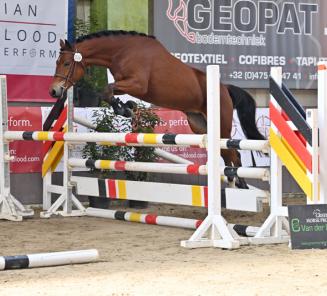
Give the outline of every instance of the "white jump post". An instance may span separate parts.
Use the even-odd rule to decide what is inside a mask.
[[[219,173],[220,171],[220,89],[220,75],[219,66],[211,65],[207,67],[207,107],[208,125],[207,129],[208,135],[208,164],[208,215],[200,226],[188,240],[181,242],[181,246],[188,248],[211,247],[216,247],[232,249],[240,247],[240,242],[233,237],[236,235],[235,231],[232,235],[232,230],[228,227],[227,223],[221,214],[221,186]]]
[[[71,181],[72,173],[70,168],[68,165],[68,161],[71,156],[71,143],[68,141],[64,141],[64,154],[63,159],[64,163],[63,174],[63,185],[60,189],[59,186],[52,185],[51,177],[52,172],[46,173],[50,176],[44,179],[43,189],[44,199],[44,207],[45,211],[40,213],[40,218],[49,218],[53,215],[72,216],[85,216],[85,208],[79,200],[75,196],[72,192],[73,186]],[[73,101],[73,88],[71,87],[67,92],[67,132],[73,135],[73,114],[74,110]],[[51,203],[51,193],[60,193],[60,195],[54,203],[49,207],[48,207]],[[63,210],[59,211],[60,207]]]
[[[320,164],[319,169],[319,182],[320,186],[319,199],[319,203],[323,204],[327,204],[327,144],[326,140],[327,136],[327,78],[327,62],[319,62],[318,65],[318,125],[320,142],[319,143],[319,160]]]
[[[0,198],[0,219],[3,219],[15,221],[22,221],[23,217],[25,217],[34,215],[34,211],[30,209],[25,208],[11,193],[10,186],[10,162],[11,158],[9,152],[9,142],[5,140],[4,134],[8,129],[8,120],[7,97],[7,91],[6,76],[0,76],[0,119],[1,124],[0,133]]]
[[[312,159],[312,170],[307,169],[307,175],[310,180],[312,184],[312,197],[307,196],[307,204],[320,204],[319,189],[319,157],[320,159],[319,152],[319,136],[318,123],[318,119],[319,109],[306,109],[306,120],[312,130],[312,145],[307,144],[307,148],[311,155]]]
[[[98,251],[95,249],[91,249],[89,250],[67,251],[61,252],[45,253],[31,254],[27,255],[9,256],[0,256],[0,270],[6,270],[19,269],[30,268],[43,267],[65,265],[72,264],[89,263],[94,261],[98,259],[99,255]]]

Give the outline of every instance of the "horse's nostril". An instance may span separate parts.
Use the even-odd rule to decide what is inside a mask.
[[[50,94],[52,97],[56,97],[56,92],[53,88],[50,93]]]

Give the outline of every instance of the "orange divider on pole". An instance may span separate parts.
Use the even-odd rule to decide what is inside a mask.
[[[312,157],[306,147],[296,134],[289,126],[280,113],[274,106],[270,101],[269,109],[270,107],[270,116],[271,120],[281,134],[283,138],[287,141],[288,145],[292,147],[296,154],[298,156],[309,171],[312,172]]]
[[[67,118],[67,105],[66,105],[53,127],[52,127],[50,131],[61,131],[63,128],[66,122]],[[48,141],[44,143],[43,148],[43,156],[47,155],[46,154],[51,148],[53,146],[53,142]]]

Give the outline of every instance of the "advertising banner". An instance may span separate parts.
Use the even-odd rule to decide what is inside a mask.
[[[7,74],[8,84],[8,99],[14,101],[52,101],[48,94],[48,88],[55,70],[55,62],[59,54],[59,39],[65,39],[67,35],[68,5],[68,0],[53,0],[49,1],[39,0],[18,0],[12,1],[4,0],[0,0],[0,74]]]
[[[327,0],[303,0],[283,1],[261,0],[164,0],[162,1],[154,1],[154,34],[174,56],[186,63],[204,70],[206,64],[221,64],[222,81],[226,83],[234,83],[239,86],[249,88],[267,88],[270,66],[283,66],[284,79],[286,84],[292,88],[316,88],[317,74],[316,66],[319,59],[327,58]]]
[[[289,221],[289,225],[291,237],[291,249],[327,249],[327,204],[321,204],[319,205],[288,205]]]

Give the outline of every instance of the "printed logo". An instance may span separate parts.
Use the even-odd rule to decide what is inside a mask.
[[[227,0],[223,1],[205,0],[168,0],[168,6],[166,12],[166,16],[172,22],[179,33],[189,42],[195,44],[217,44],[247,46],[266,46],[266,39],[265,34],[270,31],[274,31],[278,35],[283,35],[290,33],[293,35],[311,35],[313,31],[313,20],[318,15],[319,5],[316,3],[308,3],[304,2],[298,3],[279,1],[281,2],[262,0],[257,1],[249,0]]]
[[[168,0],[168,8],[166,12],[166,14],[169,20],[171,20],[178,31],[183,37],[191,43],[195,43],[195,33],[193,32],[189,32],[188,23],[188,15],[187,4],[186,0]],[[176,2],[178,3],[177,8],[176,6]]]
[[[301,230],[300,223],[299,219],[295,218],[296,219],[292,219],[291,222],[291,227],[293,232],[300,232]]]

